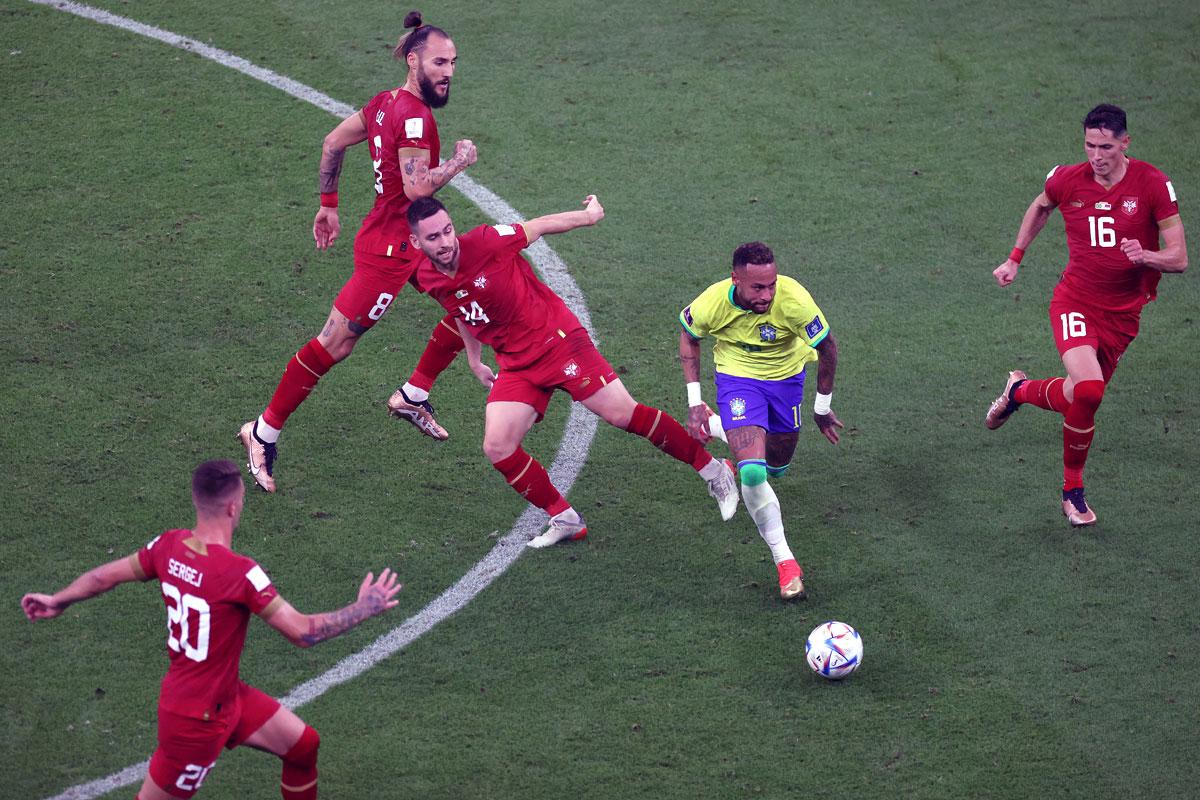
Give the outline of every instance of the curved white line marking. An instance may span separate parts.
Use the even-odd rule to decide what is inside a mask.
[[[539,531],[545,514],[530,505],[496,546],[455,584],[409,619],[364,649],[343,659],[327,672],[294,688],[281,702],[293,709],[312,701],[331,688],[356,677],[409,644],[459,610],[503,572],[524,552],[524,543]],[[196,54],[243,73],[339,117],[349,116],[355,109],[305,85],[209,45],[90,6],[56,0],[28,0],[35,4],[43,5],[138,34]],[[581,470],[597,426],[597,418],[577,404],[573,404],[559,448],[549,470],[552,481],[567,495]],[[595,334],[581,290],[567,271],[565,263],[542,239],[529,248],[535,266],[546,283],[562,297],[594,339]],[[90,800],[143,779],[149,764],[147,760],[105,777],[68,789],[48,800]],[[449,183],[498,223],[524,219],[506,201],[461,173]]]

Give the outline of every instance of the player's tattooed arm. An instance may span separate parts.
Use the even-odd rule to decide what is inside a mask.
[[[685,383],[699,382],[700,378],[699,362],[700,358],[700,343],[685,331],[681,330],[679,344],[679,357],[683,372]]]
[[[360,587],[358,599],[353,603],[339,610],[311,615],[301,614],[285,601],[273,602],[261,613],[265,620],[295,644],[301,647],[308,647],[339,635],[355,627],[364,621],[398,605],[395,596],[404,588],[398,581],[397,575],[385,568],[376,579],[372,573],[368,573]]]
[[[681,330],[679,342],[679,358],[682,368],[685,384],[699,383],[700,378],[700,341],[694,338],[685,330]],[[709,409],[701,402],[695,406],[689,398],[689,407],[686,428],[689,434],[698,441],[705,442],[709,439],[709,435],[705,428],[709,415]]]
[[[436,166],[430,166],[430,151],[417,148],[401,148],[398,153],[405,193],[411,200],[431,196],[455,176],[477,161],[477,148],[469,139],[456,142],[454,155],[447,161]]]
[[[345,152],[349,147],[367,140],[367,129],[361,111],[357,111],[338,124],[324,139],[318,172],[320,193],[337,192]]]

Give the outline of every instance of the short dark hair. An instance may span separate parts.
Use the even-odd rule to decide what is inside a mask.
[[[414,230],[420,221],[433,216],[439,212],[446,210],[444,205],[437,199],[431,196],[420,198],[412,202],[406,214],[410,230]]]
[[[762,242],[755,241],[740,245],[734,250],[732,263],[734,268],[744,267],[749,264],[767,264],[774,263],[775,258],[771,249]]]
[[[448,39],[450,38],[445,31],[435,26],[424,24],[421,12],[414,9],[406,15],[403,22],[403,27],[409,30],[401,36],[392,54],[397,60],[406,61],[408,55],[413,51],[420,52],[424,47],[429,37],[436,34]]]
[[[1116,138],[1126,134],[1126,114],[1124,110],[1117,106],[1109,104],[1100,104],[1090,110],[1083,120],[1083,126],[1085,130],[1092,129],[1104,129],[1110,131]]]
[[[192,493],[194,503],[199,507],[209,508],[229,500],[237,487],[243,480],[239,466],[227,458],[203,462],[192,473]]]

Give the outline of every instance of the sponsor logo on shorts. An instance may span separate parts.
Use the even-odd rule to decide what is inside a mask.
[[[776,341],[777,335],[777,330],[772,326],[768,324],[763,324],[758,326],[759,333],[761,341],[772,342]]]
[[[1136,214],[1138,207],[1138,197],[1123,197],[1121,208],[1124,213],[1129,216],[1133,216]]]
[[[733,420],[740,420],[745,418],[746,406],[746,401],[742,398],[734,398],[729,401],[730,414]]]
[[[575,361],[571,360],[563,367],[563,371],[566,376],[573,378],[577,376],[579,372],[579,367]]]
[[[815,316],[812,321],[805,326],[805,331],[808,338],[813,339],[824,330],[823,324],[818,316]]]

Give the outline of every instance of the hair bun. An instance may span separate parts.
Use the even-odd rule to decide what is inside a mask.
[[[420,27],[423,23],[422,13],[418,10],[413,10],[406,15],[403,22],[403,27],[415,29]]]

